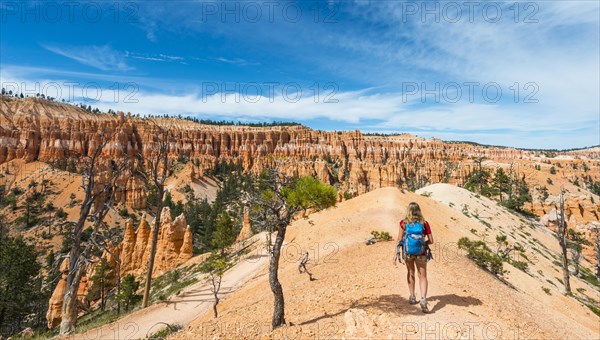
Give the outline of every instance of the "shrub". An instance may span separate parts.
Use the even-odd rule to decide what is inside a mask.
[[[462,212],[465,216],[470,217],[468,208],[469,208],[467,204],[463,204],[462,207]]]
[[[55,213],[55,217],[59,219],[66,219],[68,217],[68,213],[67,213],[61,208],[59,208]]]
[[[528,266],[529,265],[525,262],[516,260],[512,260],[510,263],[516,268],[520,270],[525,272],[527,270]]]
[[[587,307],[598,316],[600,317],[600,308],[597,307],[592,304],[586,304]]]
[[[505,272],[503,268],[503,262],[501,257],[493,253],[487,245],[482,240],[472,241],[465,237],[459,238],[458,245],[459,249],[463,249],[467,251],[467,256],[472,260],[480,267],[485,269],[498,276],[502,276]]]
[[[159,331],[149,336],[148,339],[157,340],[159,340],[166,339],[168,335],[178,331],[184,327],[180,324],[167,324],[167,327],[166,327]]]
[[[348,200],[353,198],[353,197],[352,193],[351,193],[347,191],[346,190],[343,194],[343,196],[344,200]]]
[[[543,287],[542,288],[542,289],[546,294],[551,295],[550,290],[549,288]]]
[[[375,239],[385,241],[390,241],[392,240],[392,236],[387,232],[383,231],[380,232],[376,231],[371,231],[371,234]]]

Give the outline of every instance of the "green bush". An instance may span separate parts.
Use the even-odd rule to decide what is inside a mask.
[[[346,190],[343,194],[344,200],[348,200],[353,198],[353,197],[352,193],[351,193],[347,191]]]
[[[123,208],[119,210],[119,214],[120,216],[125,218],[129,217],[129,213],[127,207],[123,207]]]
[[[600,317],[600,308],[599,308],[592,304],[586,304],[587,307],[595,314]]]
[[[180,324],[167,324],[167,327],[166,327],[159,331],[149,336],[148,339],[157,340],[167,339],[166,338],[167,336],[182,329],[184,327]]]
[[[528,268],[528,264],[525,262],[516,260],[512,260],[510,263],[516,268],[520,270],[525,272]]]
[[[67,213],[62,209],[64,208],[59,208],[55,213],[55,217],[59,219],[66,219],[68,217],[68,213]]]
[[[498,276],[502,276],[505,272],[503,268],[503,263],[502,258],[492,252],[488,246],[482,240],[472,241],[465,237],[459,238],[458,245],[459,249],[467,250],[467,256],[472,260],[480,267],[485,269]]]
[[[546,294],[551,295],[550,290],[549,288],[543,287],[542,288],[542,289]]]
[[[392,240],[392,236],[387,232],[383,231],[380,232],[376,231],[371,231],[371,234],[375,239],[383,241],[390,241]]]
[[[140,285],[140,282],[135,280],[135,278],[132,274],[128,274],[122,279],[121,283],[120,292],[117,296],[117,300],[124,305],[124,308],[127,313],[130,307],[141,301],[142,295],[136,293]]]

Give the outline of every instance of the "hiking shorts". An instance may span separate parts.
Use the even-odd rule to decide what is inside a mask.
[[[410,261],[414,260],[418,262],[427,263],[427,259],[426,255],[406,255],[404,259],[406,261]]]

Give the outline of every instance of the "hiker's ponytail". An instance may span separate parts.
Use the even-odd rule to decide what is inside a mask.
[[[405,223],[409,223],[418,222],[424,225],[425,221],[421,211],[420,206],[415,202],[411,202],[408,206],[407,210],[407,214],[405,219]]]

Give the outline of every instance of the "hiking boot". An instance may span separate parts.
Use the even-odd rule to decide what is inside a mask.
[[[429,311],[427,304],[427,302],[425,298],[422,298],[420,301],[420,306],[422,310],[423,313],[428,313]]]
[[[410,296],[409,299],[409,304],[413,305],[417,303],[416,298],[415,296]]]

